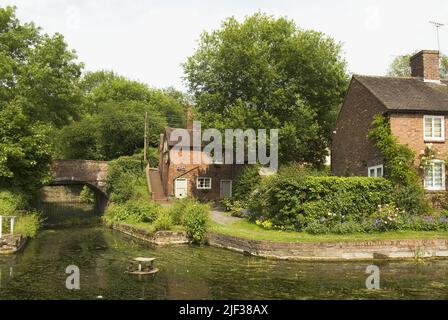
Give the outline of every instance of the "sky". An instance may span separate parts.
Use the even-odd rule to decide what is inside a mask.
[[[293,20],[301,29],[314,29],[322,32],[343,44],[344,55],[351,73],[371,75],[384,75],[390,63],[396,56],[424,49],[437,49],[436,30],[428,21],[438,21],[447,24],[445,28],[440,28],[440,47],[442,52],[448,52],[448,4],[447,0],[428,0],[424,1],[406,0],[307,0],[277,0],[273,1],[257,0],[184,0],[0,0],[0,6],[17,5],[17,16],[24,22],[32,21],[47,33],[62,33],[70,47],[76,50],[80,61],[85,62],[85,71],[112,70],[123,76],[146,83],[152,87],[163,88],[171,86],[184,91],[186,87],[183,77],[182,63],[195,52],[201,32],[218,29],[225,18],[233,16],[239,20],[258,11],[278,17],[282,16]]]

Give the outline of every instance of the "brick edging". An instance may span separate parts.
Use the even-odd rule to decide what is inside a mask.
[[[262,240],[254,240],[221,234],[215,233],[208,233],[208,242],[210,245],[261,257],[289,260],[310,260],[333,261],[356,260],[389,259],[441,258],[448,258],[448,239],[390,240],[381,240],[338,242],[308,243],[306,242],[274,242]]]

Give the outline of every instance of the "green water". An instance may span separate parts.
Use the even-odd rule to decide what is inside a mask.
[[[0,299],[102,299],[136,299],[340,299],[448,299],[448,260],[431,261],[426,263],[400,262],[376,263],[380,268],[380,290],[365,290],[365,270],[370,262],[334,263],[321,263],[277,261],[245,256],[234,252],[211,247],[181,246],[155,247],[103,227],[88,228],[46,230],[30,241],[24,250],[17,255],[0,257]],[[137,276],[124,273],[128,260],[138,256],[156,257],[160,272],[155,276]],[[65,286],[65,268],[69,265],[77,265],[80,270],[80,290],[68,290]]]

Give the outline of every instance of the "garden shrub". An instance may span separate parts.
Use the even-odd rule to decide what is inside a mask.
[[[258,188],[260,184],[261,178],[259,174],[259,166],[255,165],[251,165],[245,167],[236,179],[233,185],[233,199],[241,201],[247,200],[250,196],[254,190]]]
[[[171,229],[173,225],[173,221],[172,216],[171,216],[169,211],[167,210],[161,210],[154,222],[154,228],[156,231],[165,230],[169,230]]]
[[[255,204],[251,204],[250,208],[257,211],[257,217],[270,220],[276,226],[294,229],[300,231],[311,223],[318,222],[329,227],[337,223],[348,221],[362,221],[376,211],[378,205],[391,203],[392,185],[387,179],[379,178],[353,177],[348,178],[342,177],[326,177],[299,175],[288,177],[279,175],[271,178],[262,187],[255,197]]]
[[[209,223],[209,205],[198,203],[196,201],[185,206],[185,210],[183,216],[183,224],[190,239],[195,243],[200,243],[204,241],[207,231]]]
[[[143,200],[134,200],[132,201],[128,201],[124,203],[111,203],[107,208],[104,215],[104,218],[107,223],[120,222],[138,223],[141,222],[154,222],[159,215],[164,209],[158,204],[151,202]]]
[[[181,225],[183,222],[183,218],[184,214],[190,206],[196,205],[197,201],[191,198],[184,198],[182,199],[177,199],[171,207],[170,210],[170,214],[172,218],[173,223],[176,225]]]

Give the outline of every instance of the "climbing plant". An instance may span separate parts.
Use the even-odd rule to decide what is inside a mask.
[[[400,144],[397,139],[392,133],[390,127],[388,118],[378,114],[374,119],[372,123],[373,128],[368,132],[368,138],[375,143],[376,147],[380,150],[384,158],[385,172],[385,177],[393,183],[395,192],[395,203],[401,208],[412,214],[421,214],[427,212],[429,208],[421,182],[419,175],[414,164],[415,154],[407,145]]]

